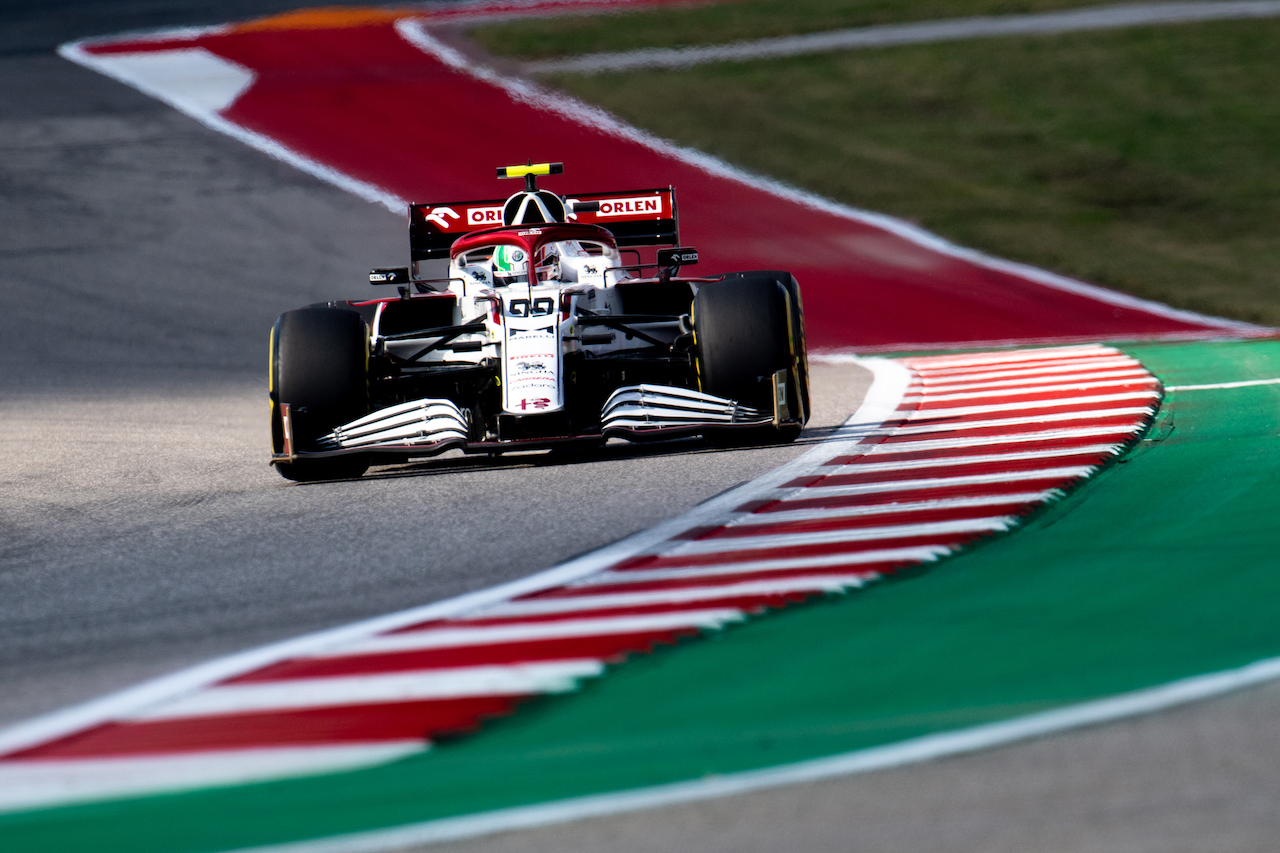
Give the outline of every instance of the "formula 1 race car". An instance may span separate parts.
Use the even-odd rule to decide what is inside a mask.
[[[697,250],[679,246],[675,188],[560,196],[537,186],[536,176],[562,174],[562,163],[499,167],[498,178],[525,178],[525,188],[506,199],[409,206],[411,267],[374,269],[370,283],[397,287],[398,296],[316,304],[281,314],[270,335],[271,462],[285,478],[301,481],[357,477],[373,462],[392,463],[458,448],[467,453],[489,453],[624,438],[632,441],[694,435],[733,445],[794,441],[809,416],[807,359],[799,285],[787,271],[751,271],[704,277],[680,276],[680,269],[698,262]],[[444,278],[419,277],[428,262],[449,259]],[[652,260],[642,260],[641,248],[657,250]]]

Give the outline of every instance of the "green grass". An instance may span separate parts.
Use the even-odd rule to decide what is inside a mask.
[[[1280,326],[1280,73],[1280,21],[1265,20],[1098,31],[1051,37],[1006,38],[704,66],[683,70],[585,76],[555,75],[546,81],[666,138],[851,205],[901,216],[962,244],[1189,309]],[[746,3],[665,13],[674,44],[684,37],[682,19],[774,4]],[[945,14],[984,10],[990,4],[927,3],[911,9]],[[601,19],[600,26],[621,27],[621,17]],[[859,5],[887,14],[889,3]],[[807,23],[818,14],[810,9],[795,20]],[[494,48],[498,29],[483,34]]]
[[[718,43],[863,26],[929,20],[948,17],[1019,14],[1103,4],[1108,0],[891,0],[809,0],[799,3],[788,0],[732,0],[728,2],[647,9],[603,15],[563,16],[517,20],[478,28],[471,35],[490,52],[526,59],[552,57],[591,52]]]

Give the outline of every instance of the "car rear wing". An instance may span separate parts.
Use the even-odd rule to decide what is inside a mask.
[[[675,192],[674,187],[657,189],[566,195],[566,208],[576,211],[570,221],[601,226],[613,234],[619,247],[679,246]],[[476,201],[410,205],[410,238],[411,260],[415,262],[449,257],[449,249],[459,236],[478,230],[503,226],[504,198]]]

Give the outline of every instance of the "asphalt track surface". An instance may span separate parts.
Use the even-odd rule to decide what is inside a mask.
[[[749,853],[942,850],[951,853],[1116,853],[1200,853],[1204,851],[1271,852],[1280,833],[1276,752],[1280,687],[1271,685],[1212,702],[1010,747],[893,770],[729,798],[421,848],[420,853],[678,853]]]
[[[270,471],[265,376],[267,331],[278,312],[321,299],[361,295],[369,266],[402,260],[408,250],[402,220],[210,132],[168,108],[54,56],[38,55],[0,59],[23,98],[8,94],[0,130],[5,175],[0,217],[4,224],[0,433],[4,456],[0,503],[4,532],[0,563],[0,721],[10,722],[220,654],[518,578],[651,525],[780,464],[804,447],[718,452],[685,441],[657,450],[617,444],[590,460],[527,454],[492,463],[458,455],[372,474],[357,482],[295,486]],[[843,397],[830,386],[851,369],[828,369],[818,421],[836,421],[856,406],[856,382]]]
[[[518,577],[656,522],[788,459],[796,450],[713,452],[693,446],[636,452],[621,447],[593,460],[513,460],[497,465],[445,459],[358,482],[299,487],[280,481],[265,465],[265,331],[278,311],[313,300],[353,294],[368,266],[404,256],[400,219],[213,134],[166,107],[38,49],[38,39],[0,58],[0,220],[5,236],[0,252],[0,685],[0,721],[10,722],[226,652]],[[1274,850],[1279,692],[1266,688],[1205,705],[1036,743],[889,773],[454,845],[458,850],[666,850],[1005,849]],[[846,399],[826,398],[828,423],[855,402],[856,378],[828,373],[818,381],[848,391]],[[95,6],[103,32],[141,25]],[[73,36],[65,19],[45,26],[57,40]],[[156,23],[183,23],[181,10]]]

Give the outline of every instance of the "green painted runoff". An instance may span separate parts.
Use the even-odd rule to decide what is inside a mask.
[[[214,851],[369,829],[808,759],[1021,715],[1280,655],[1280,625],[1272,603],[1280,599],[1274,532],[1280,477],[1280,386],[1170,392],[1152,429],[1127,456],[1019,529],[938,564],[851,594],[800,606],[624,664],[576,694],[539,700],[474,736],[441,745],[428,754],[374,769],[285,782],[0,816],[0,845],[7,851],[80,851],[144,853]],[[1169,386],[1280,377],[1280,341],[1127,346]]]

